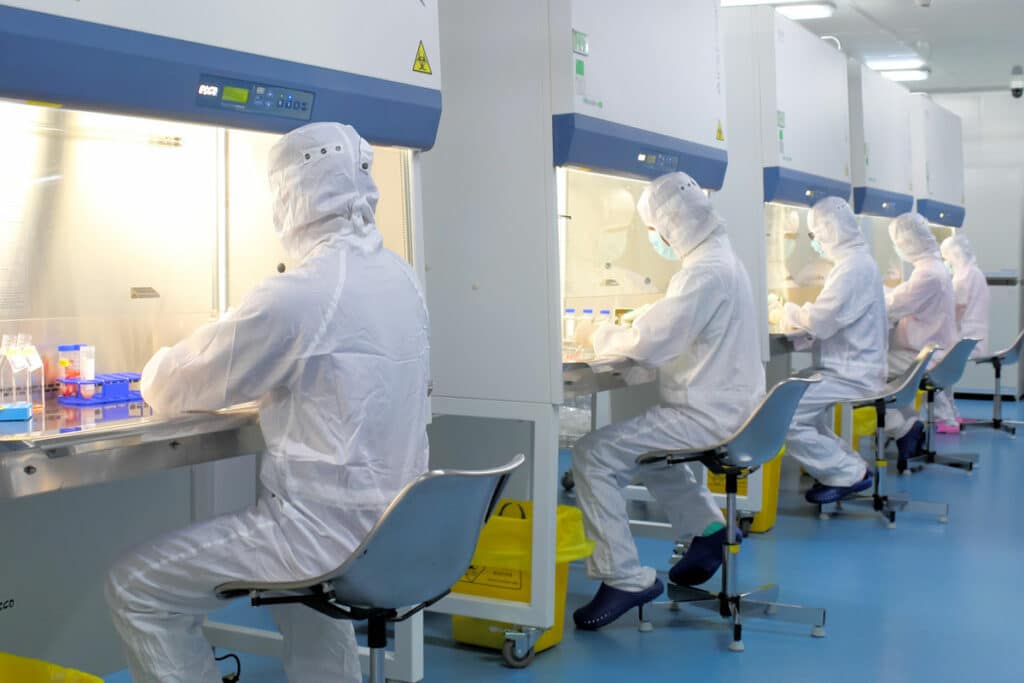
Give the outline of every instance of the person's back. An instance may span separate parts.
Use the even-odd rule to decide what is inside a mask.
[[[824,370],[843,382],[861,389],[867,394],[878,391],[885,385],[886,379],[888,340],[888,327],[883,286],[879,269],[871,253],[866,248],[856,252],[843,262],[836,264],[825,285],[827,289],[832,281],[844,283],[845,288],[855,288],[859,311],[836,321],[841,327],[836,334],[820,341],[822,358],[826,360]]]
[[[425,428],[428,418],[429,344],[426,306],[411,268],[390,250],[354,248],[341,239],[321,244],[301,266],[265,285],[268,295],[284,302],[282,316],[308,315],[299,311],[317,311],[301,323],[318,334],[306,340],[302,354],[294,358],[289,380],[274,388],[260,401],[260,418],[269,447],[260,474],[264,486],[297,505],[306,504],[361,511],[346,521],[349,551],[354,549],[402,487],[427,469],[428,449]],[[318,317],[334,308],[333,315],[318,321]]]
[[[665,298],[688,297],[691,303],[704,309],[703,325],[693,330],[694,336],[691,344],[676,346],[677,355],[660,366],[659,378],[662,400],[671,405],[693,405],[724,417],[718,425],[722,439],[744,422],[763,396],[765,385],[756,317],[750,314],[754,309],[751,284],[745,268],[736,255],[725,233],[713,234],[684,258],[681,270],[672,278]]]
[[[955,301],[956,321],[960,338],[972,338],[980,340],[970,356],[977,357],[987,355],[988,347],[990,304],[990,294],[986,277],[977,264],[975,255],[966,237],[958,233],[943,241],[941,248],[942,256],[953,270],[953,286]]]
[[[115,625],[124,641],[133,678],[138,683],[219,683],[220,676],[200,627],[204,614],[223,605],[213,592],[218,585],[237,580],[288,582],[312,579],[342,566],[399,491],[427,469],[428,318],[424,300],[411,268],[384,247],[373,217],[378,193],[372,178],[373,148],[349,126],[316,122],[286,134],[271,150],[269,179],[274,198],[274,225],[284,248],[298,266],[261,282],[236,308],[171,348],[160,349],[143,369],[142,394],[159,414],[214,409],[259,400],[260,424],[266,444],[257,503],[243,511],[204,521],[163,537],[122,558],[109,572],[107,595]],[[271,608],[284,640],[284,666],[288,680],[361,681],[357,647],[351,621],[335,620],[300,605],[278,605]]]

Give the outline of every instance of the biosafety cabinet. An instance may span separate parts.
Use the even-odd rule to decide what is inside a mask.
[[[420,152],[433,146],[441,109],[437,6],[434,2],[301,0],[285,4],[237,0],[140,3],[121,0],[6,0],[0,3],[0,102],[0,331],[32,335],[46,362],[45,382],[32,391],[52,390],[57,374],[57,344],[94,344],[97,371],[138,371],[157,348],[177,341],[237,303],[258,282],[294,265],[276,244],[266,175],[268,150],[282,133],[314,120],[350,122],[375,148],[374,176],[382,193],[377,218],[386,245],[423,271]],[[0,563],[0,600],[16,607],[0,612],[0,642],[5,651],[57,661],[102,675],[124,667],[121,649],[108,619],[102,593],[104,574],[119,553],[160,533],[248,504],[254,496],[253,455],[262,448],[193,417],[187,429],[219,437],[199,458],[184,445],[152,457],[133,448],[153,448],[178,438],[182,423],[148,417],[141,403],[116,416],[105,410],[39,412],[23,426],[5,423],[0,439],[0,538],[7,561]],[[397,658],[387,675],[397,680],[418,680],[414,661]],[[31,468],[15,464],[36,457]]]
[[[776,13],[770,6],[728,8],[722,11],[728,104],[730,167],[725,186],[716,202],[730,226],[733,243],[750,273],[756,302],[766,302],[768,294],[800,304],[816,298],[831,265],[812,251],[807,226],[808,207],[829,195],[849,199],[851,187],[847,61],[842,52],[798,24]],[[767,361],[767,305],[759,306]]]
[[[964,164],[961,120],[957,115],[936,103],[926,95],[916,95],[912,98],[911,119],[914,193],[917,212],[923,215],[933,226],[943,228],[960,228],[965,220],[964,184]]]
[[[441,4],[441,37],[445,74],[445,111],[435,148],[424,156],[424,217],[435,228],[425,242],[427,287],[432,323],[433,407],[432,458],[451,457],[442,464],[502,462],[519,450],[531,453],[527,481],[513,482],[509,489],[534,499],[532,594],[530,604],[513,604],[453,595],[438,606],[444,610],[541,630],[553,624],[554,518],[557,497],[559,406],[563,400],[563,351],[572,356],[572,332],[563,333],[566,310],[613,317],[660,297],[677,265],[655,254],[634,206],[648,180],[677,169],[691,174],[708,192],[721,188],[726,171],[728,130],[719,43],[718,0],[653,0],[637,6],[617,0],[528,0],[506,3],[453,0]]]
[[[895,217],[912,210],[914,206],[911,134],[911,122],[915,96],[904,87],[851,60],[849,71],[852,182],[853,186],[853,209],[860,219],[861,229],[870,242],[886,287],[895,287],[903,280],[903,265],[888,235],[888,226]]]

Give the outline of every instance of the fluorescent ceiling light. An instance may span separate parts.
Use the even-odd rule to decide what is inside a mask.
[[[878,72],[883,76],[893,81],[903,82],[912,81],[922,81],[927,80],[930,76],[930,69],[926,68],[918,69],[886,70]]]
[[[831,2],[808,2],[796,4],[785,4],[777,7],[777,12],[790,19],[797,21],[830,18],[835,14],[836,6]]]
[[[920,57],[914,56],[912,57],[901,57],[874,59],[866,60],[866,66],[870,69],[877,71],[902,70],[915,70],[923,68],[926,62]]]
[[[776,6],[779,13],[793,20],[800,20],[829,18],[835,13],[836,5],[830,0],[811,1],[805,0],[721,0],[721,7],[729,7],[763,5]]]

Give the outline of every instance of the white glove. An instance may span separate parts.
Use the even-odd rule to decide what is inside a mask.
[[[768,321],[770,325],[777,326],[782,323],[783,309],[782,299],[775,294],[768,294]]]

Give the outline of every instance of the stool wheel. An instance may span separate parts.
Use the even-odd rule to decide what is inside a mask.
[[[814,638],[822,638],[826,637],[826,632],[824,626],[815,626],[810,634]]]
[[[536,652],[532,646],[523,657],[517,657],[515,651],[515,642],[511,640],[505,640],[502,650],[502,657],[506,666],[510,668],[519,669],[526,668],[530,666],[534,660]]]

